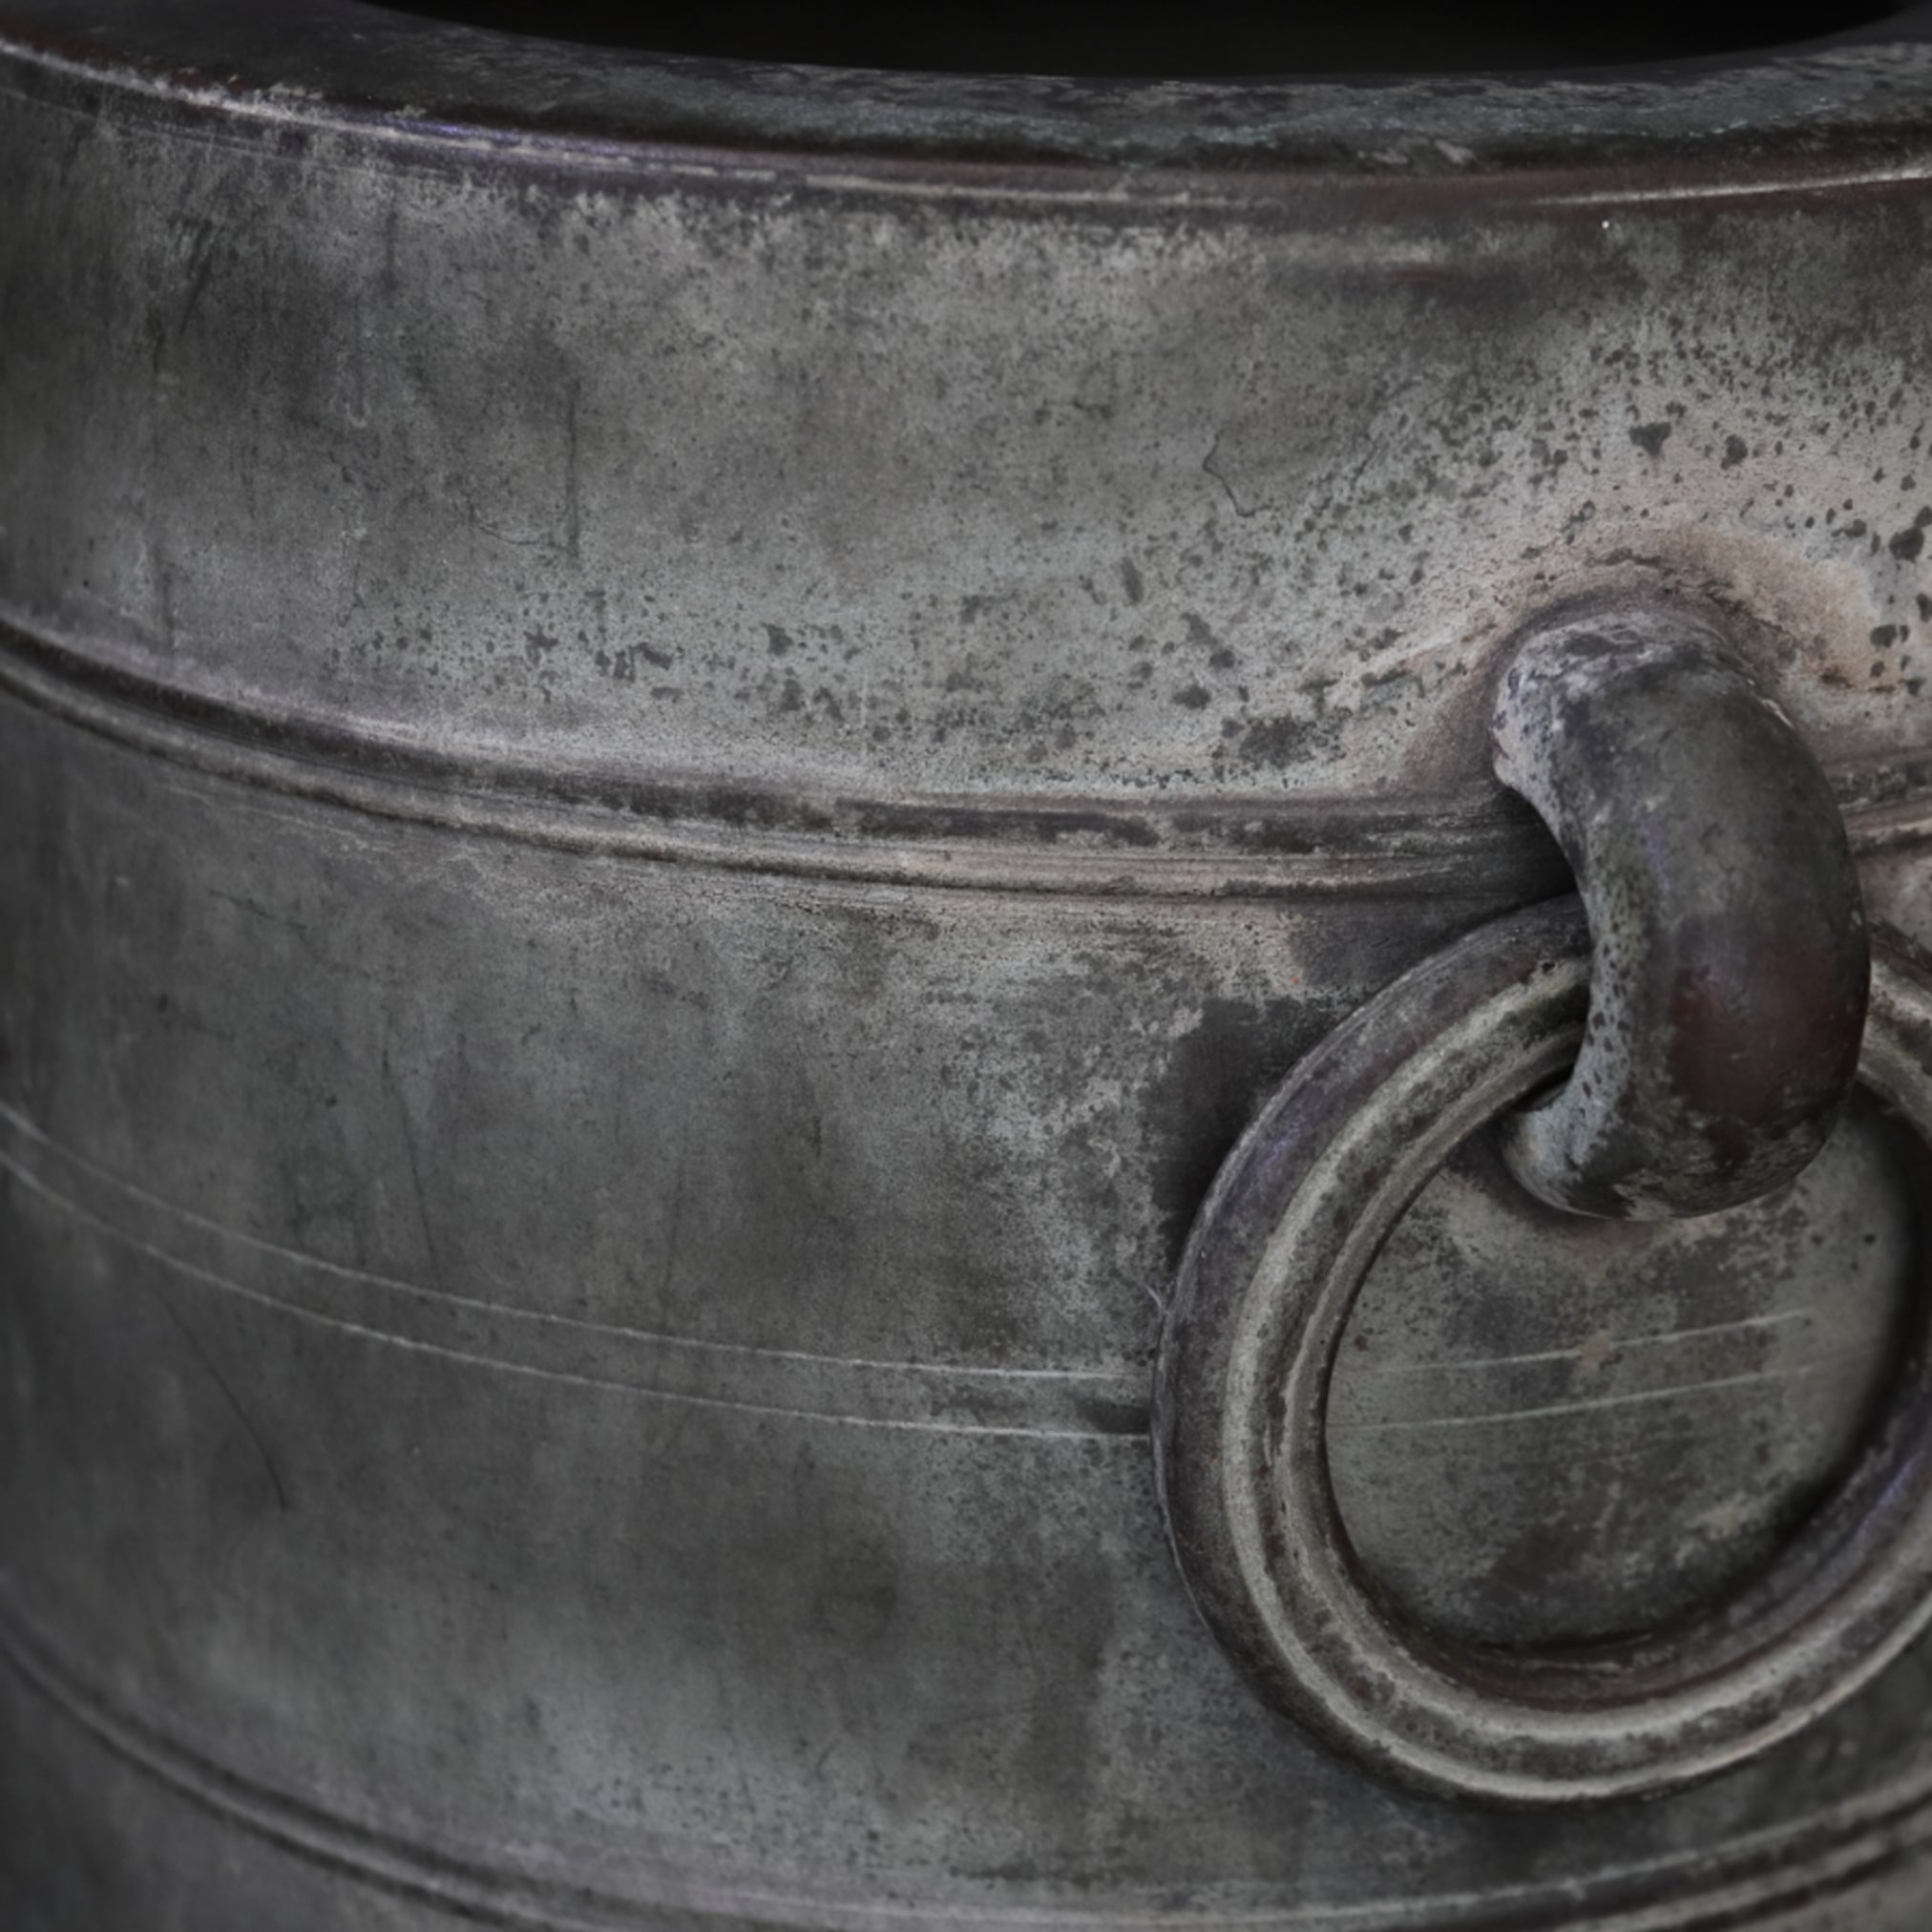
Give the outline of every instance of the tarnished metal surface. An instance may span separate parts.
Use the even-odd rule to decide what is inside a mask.
[[[1925,210],[1911,182],[1932,147],[1898,125],[1922,90],[1932,116],[1932,56],[1917,47],[1753,72],[1735,85],[1773,133],[1682,146],[1682,128],[1735,120],[1696,87],[1583,86],[1355,98],[1356,138],[1302,172],[1100,167],[875,159],[868,88],[791,87],[793,116],[848,108],[859,154],[735,157],[659,99],[674,81],[702,102],[725,84],[712,72],[537,49],[493,58],[491,38],[326,7],[202,30],[201,73],[109,88],[56,57],[11,66],[9,266],[9,608],[75,655],[273,725],[518,788],[631,805],[659,850],[816,830],[943,846],[954,864],[1002,833],[1025,877],[1076,846],[1075,878],[1172,876],[1166,854],[1213,853],[1215,884],[1252,879],[1284,846],[1441,850],[1516,884],[1534,847],[1494,797],[1480,721],[1502,640],[1557,596],[1710,587],[1767,625],[1768,683],[1855,800],[1909,783],[1916,741],[1898,726],[1918,676],[1921,401],[1902,374],[1926,362]],[[632,105],[649,143],[554,134],[562,62],[612,116]],[[1610,114],[1651,135],[1651,158],[1592,174],[1587,136]],[[1392,115],[1469,141],[1460,162],[1421,141],[1412,166],[1376,163]],[[446,126],[438,99],[503,118],[527,79],[536,133]],[[373,119],[313,97],[322,85],[418,112]],[[1820,158],[1815,117],[1842,112],[1845,148]],[[165,46],[168,7],[116,32]],[[1001,129],[963,120],[946,139],[992,149]]]
[[[1620,605],[1535,624],[1503,671],[1494,724],[1497,775],[1539,808],[1578,878],[1593,937],[1589,1018],[1576,1061],[1558,1093],[1519,1113],[1504,1143],[1510,1171],[1538,1197],[1573,1211],[1650,1219],[1724,1209],[1792,1181],[1824,1145],[1857,1073],[1870,960],[1856,872],[1828,780],[1795,731],[1753,688],[1714,619],[1681,606]]]
[[[1539,1208],[1505,1171],[1495,1135],[1474,1139],[1425,1187],[1385,1242],[1357,1297],[1331,1388],[1327,1433],[1331,1480],[1358,1558],[1401,1614],[1460,1642],[1531,1648],[1629,1637],[1678,1621],[1763,1568],[1828,1486],[1857,1460],[1868,1418],[1883,1399],[1917,1306],[1918,1211],[1924,1167],[1911,1137],[1872,1099],[1856,1097],[1823,1155],[1789,1188],[1761,1203],[1675,1224],[1615,1224]]]
[[[1329,1392],[1369,1260],[1446,1154],[1555,1073],[1588,1062],[1586,1013],[1598,1014],[1591,931],[1580,903],[1562,901],[1485,926],[1391,984],[1297,1065],[1237,1145],[1200,1215],[1167,1316],[1156,1379],[1154,1438],[1167,1520],[1183,1571],[1205,1616],[1271,1701],[1378,1769],[1447,1794],[1530,1806],[1664,1790],[1738,1763],[1802,1730],[1893,1661],[1932,1617],[1932,1334],[1922,1287],[1887,1394],[1840,1487],[1817,1503],[1763,1570],[1676,1619],[1662,1613],[1639,1633],[1590,1646],[1462,1645],[1395,1613],[1362,1572],[1328,1469]],[[1866,1082],[1909,1123],[1923,1150],[1932,1140],[1932,980],[1900,958],[1881,958],[1860,1069]]]
[[[1186,1227],[1255,1105],[1349,1011],[1470,928],[1565,887],[1552,841],[1488,773],[1489,696],[1511,637],[1564,598],[1707,598],[1832,780],[1875,915],[1929,941],[1922,532],[1932,525],[1932,57],[1915,38],[1664,80],[1234,89],[820,76],[503,43],[346,4],[7,4],[0,8],[0,1918],[36,1932],[725,1924],[1824,1927],[1922,1925],[1932,1713],[1916,1651],[1802,1737],[1692,1792],[1531,1819],[1396,1789],[1265,1708],[1196,1620],[1166,1546],[1145,1437],[1153,1345]],[[1540,1442],[1604,1456],[1604,1480],[1681,1499],[1682,1432],[1646,1440],[1618,1351],[1671,1346],[1712,1497],[1736,1494],[1769,1428],[1772,1507],[1672,1525],[1615,1568],[1614,1616],[1759,1558],[1858,1440],[1921,1258],[1883,1164],[1851,1152],[1884,1216],[1857,1282],[1727,1261],[1714,1315],[1694,1257],[1575,1333],[1526,1334],[1559,1389],[1526,1389],[1469,1250],[1415,1278],[1402,1339],[1469,1362],[1525,1470],[1490,1524],[1534,1517]],[[1358,1431],[1336,1455],[1359,1547],[1406,1553],[1396,1588],[1475,1641],[1564,1623],[1616,1553],[1549,1560],[1555,1601],[1471,1586],[1463,1540],[1401,1430]],[[1333,1421],[1428,1418],[1377,1362],[1373,1277]],[[1842,1372],[1784,1374],[1767,1316],[1830,1332]],[[1587,1238],[1669,1258],[1682,1232],[1604,1225]],[[1464,1179],[1458,1168],[1417,1203],[1417,1240]]]

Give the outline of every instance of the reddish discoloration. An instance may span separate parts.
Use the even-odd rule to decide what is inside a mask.
[[[1813,752],[1752,681],[1721,611],[1684,599],[1568,605],[1531,628],[1502,682],[1494,728],[1498,774],[1543,814],[1576,872],[1593,931],[1591,1018],[1573,1078],[1560,1097],[1520,1117],[1509,1134],[1510,1165],[1534,1194],[1574,1212],[1638,1219],[1710,1213],[1787,1183],[1818,1152],[1856,1074],[1870,969],[1857,878],[1838,804]]]
[[[1721,1165],[1733,1166],[1742,1160],[1751,1129],[1788,1122],[1794,1112],[1820,1105],[1820,1097],[1843,1093],[1855,1076],[1863,1026],[1867,975],[1838,947],[1766,947],[1756,955],[1749,977],[1723,977],[1706,964],[1687,965],[1670,987],[1669,1064],[1670,1086],[1689,1113],[1705,1119]]]

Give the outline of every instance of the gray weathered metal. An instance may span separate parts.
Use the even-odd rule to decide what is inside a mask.
[[[1382,1771],[1451,1796],[1540,1806],[1664,1791],[1731,1766],[1808,1726],[1896,1659],[1932,1619],[1932,1337],[1917,1323],[1884,1407],[1845,1480],[1745,1590],[1715,1594],[1701,1614],[1600,1645],[1460,1645],[1389,1611],[1361,1572],[1328,1472],[1327,1414],[1335,1367],[1362,1279],[1390,1228],[1450,1152],[1539,1085],[1588,1060],[1600,1009],[1598,909],[1563,899],[1481,928],[1385,988],[1298,1065],[1243,1138],[1202,1212],[1169,1312],[1157,1382],[1155,1440],[1175,1550],[1204,1614],[1273,1702]],[[1922,1142],[1932,1138],[1932,981],[1904,962],[1882,961],[1864,1053],[1864,1075]]]
[[[1426,1932],[1504,1927],[1919,1929],[1932,1901],[1932,1680],[1913,1623],[1909,1400],[1928,1305],[1906,1005],[1932,926],[1932,48],[1917,11],[1848,40],[1662,74],[1208,84],[811,73],[518,39],[338,0],[0,0],[0,1923],[45,1932],[966,1924]],[[1650,1802],[1597,1795],[1525,1814],[1415,1765],[1367,1768],[1361,1714],[1204,1627],[1168,1545],[1148,1437],[1150,1376],[1188,1229],[1252,1116],[1350,1015],[1437,972],[1460,940],[1571,889],[1562,852],[1489,765],[1497,682],[1526,638],[1581,611],[1710,630],[1825,774],[1882,961],[1862,1088],[1815,1162],[1774,1193],[1682,1223],[1581,1218],[1529,1197],[1479,1132],[1421,1186],[1351,1291],[1292,1475],[1346,1554],[1347,1599],[1454,1658],[1491,1657],[1479,1743],[1524,1656],[1668,1652],[1717,1605],[1776,1607],[1804,1680]],[[1882,1585],[1880,1624],[1798,1623],[1847,1574]]]
[[[1664,607],[1635,603],[1543,621],[1512,653],[1502,678],[1494,727],[1498,776],[1531,802],[1554,831],[1579,881],[1593,938],[1588,1025],[1561,1092],[1518,1115],[1504,1144],[1511,1172],[1541,1198],[1577,1212],[1660,1217],[1717,1210],[1762,1195],[1800,1172],[1826,1142],[1856,1074],[1866,1010],[1869,959],[1857,875],[1829,780],[1790,724],[1761,698],[1727,648],[1722,623],[1679,603]]]

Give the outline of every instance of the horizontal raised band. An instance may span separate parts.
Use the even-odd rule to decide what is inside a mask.
[[[352,1267],[265,1240],[157,1198],[52,1143],[20,1113],[0,1103],[0,1173],[17,1187],[15,1213],[38,1212],[79,1227],[141,1268],[158,1269],[174,1284],[219,1298],[238,1297],[311,1327],[398,1349],[452,1358],[485,1370],[795,1423],[1082,1442],[1109,1438],[1141,1439],[1146,1427],[1147,1372],[1139,1364],[1082,1363],[1035,1367],[865,1358],[715,1340],[564,1315],[537,1306],[465,1295]]]
[[[28,1618],[13,1587],[0,1582],[0,1668],[112,1757],[165,1786],[222,1826],[357,1883],[483,1924],[543,1932],[604,1932],[660,1924],[665,1912],[742,1925],[809,1926],[843,1932],[924,1932],[940,1922],[999,1932],[1451,1932],[1505,1922],[1525,1932],[1633,1932],[1662,1903],[1711,1924],[1774,1913],[1792,1901],[1858,1903],[1859,1892],[1923,1850],[1932,1833],[1932,1774],[1912,1775],[1801,1824],[1601,1873],[1571,1885],[1501,1885],[1487,1891],[1298,1908],[1255,1899],[1184,1906],[1127,1899],[1103,1907],[948,1900],[936,1909],[881,1900],[781,1891],[749,1876],[633,1862],[620,1878],[509,1865],[499,1853],[411,1838],[389,1819],[378,1828],[212,1756],[109,1690]]]
[[[279,714],[177,686],[0,623],[0,693],[149,756],[249,786],[382,816],[557,848],[754,872],[984,890],[1184,897],[1439,894],[1480,901],[1533,899],[1564,889],[1567,876],[1550,837],[1520,803],[1485,787],[1444,796],[1246,796],[1153,799],[1012,793],[892,796],[760,784],[723,774],[542,768],[416,743],[400,734],[287,712]],[[1932,839],[1932,749],[1827,770],[1858,856]]]

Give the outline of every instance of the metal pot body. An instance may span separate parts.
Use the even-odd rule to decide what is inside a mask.
[[[1500,654],[1529,615],[1568,598],[1681,598],[1716,610],[1835,783],[1874,918],[1930,945],[1923,534],[1932,524],[1932,54],[1907,43],[1670,82],[1225,92],[811,79],[506,44],[364,9],[11,5],[0,72],[0,1919],[25,1932],[656,1925],[1912,1927],[1923,1923],[1932,1715],[1918,1652],[1784,1745],[1667,1799],[1522,1812],[1404,1790],[1266,1707],[1196,1618],[1165,1538],[1146,1438],[1151,1360],[1183,1241],[1218,1166],[1267,1089],[1364,998],[1480,922],[1565,889],[1554,846],[1488,775],[1484,724]],[[1471,1229],[1520,1213],[1477,1165],[1425,1195],[1379,1330],[1397,1358],[1335,1396],[1357,1538],[1391,1582],[1484,1634],[1605,1603],[1634,1623],[1784,1518],[1670,1521],[1621,1567],[1549,1470],[1573,1453],[1641,1519],[1701,1456],[1787,1513],[1855,1439],[1896,1320],[1886,1291],[1832,1302],[1801,1361],[1754,1340],[1832,1293],[1866,1236],[1909,1272],[1918,1238],[1883,1122],[1859,1119],[1802,1194],[1647,1289],[1655,1332],[1717,1334],[1643,1384],[1592,1384],[1591,1333],[1499,1343]],[[1418,1394],[1433,1348],[1491,1393],[1460,1408]],[[1456,1558],[1509,1518],[1517,1567]]]

